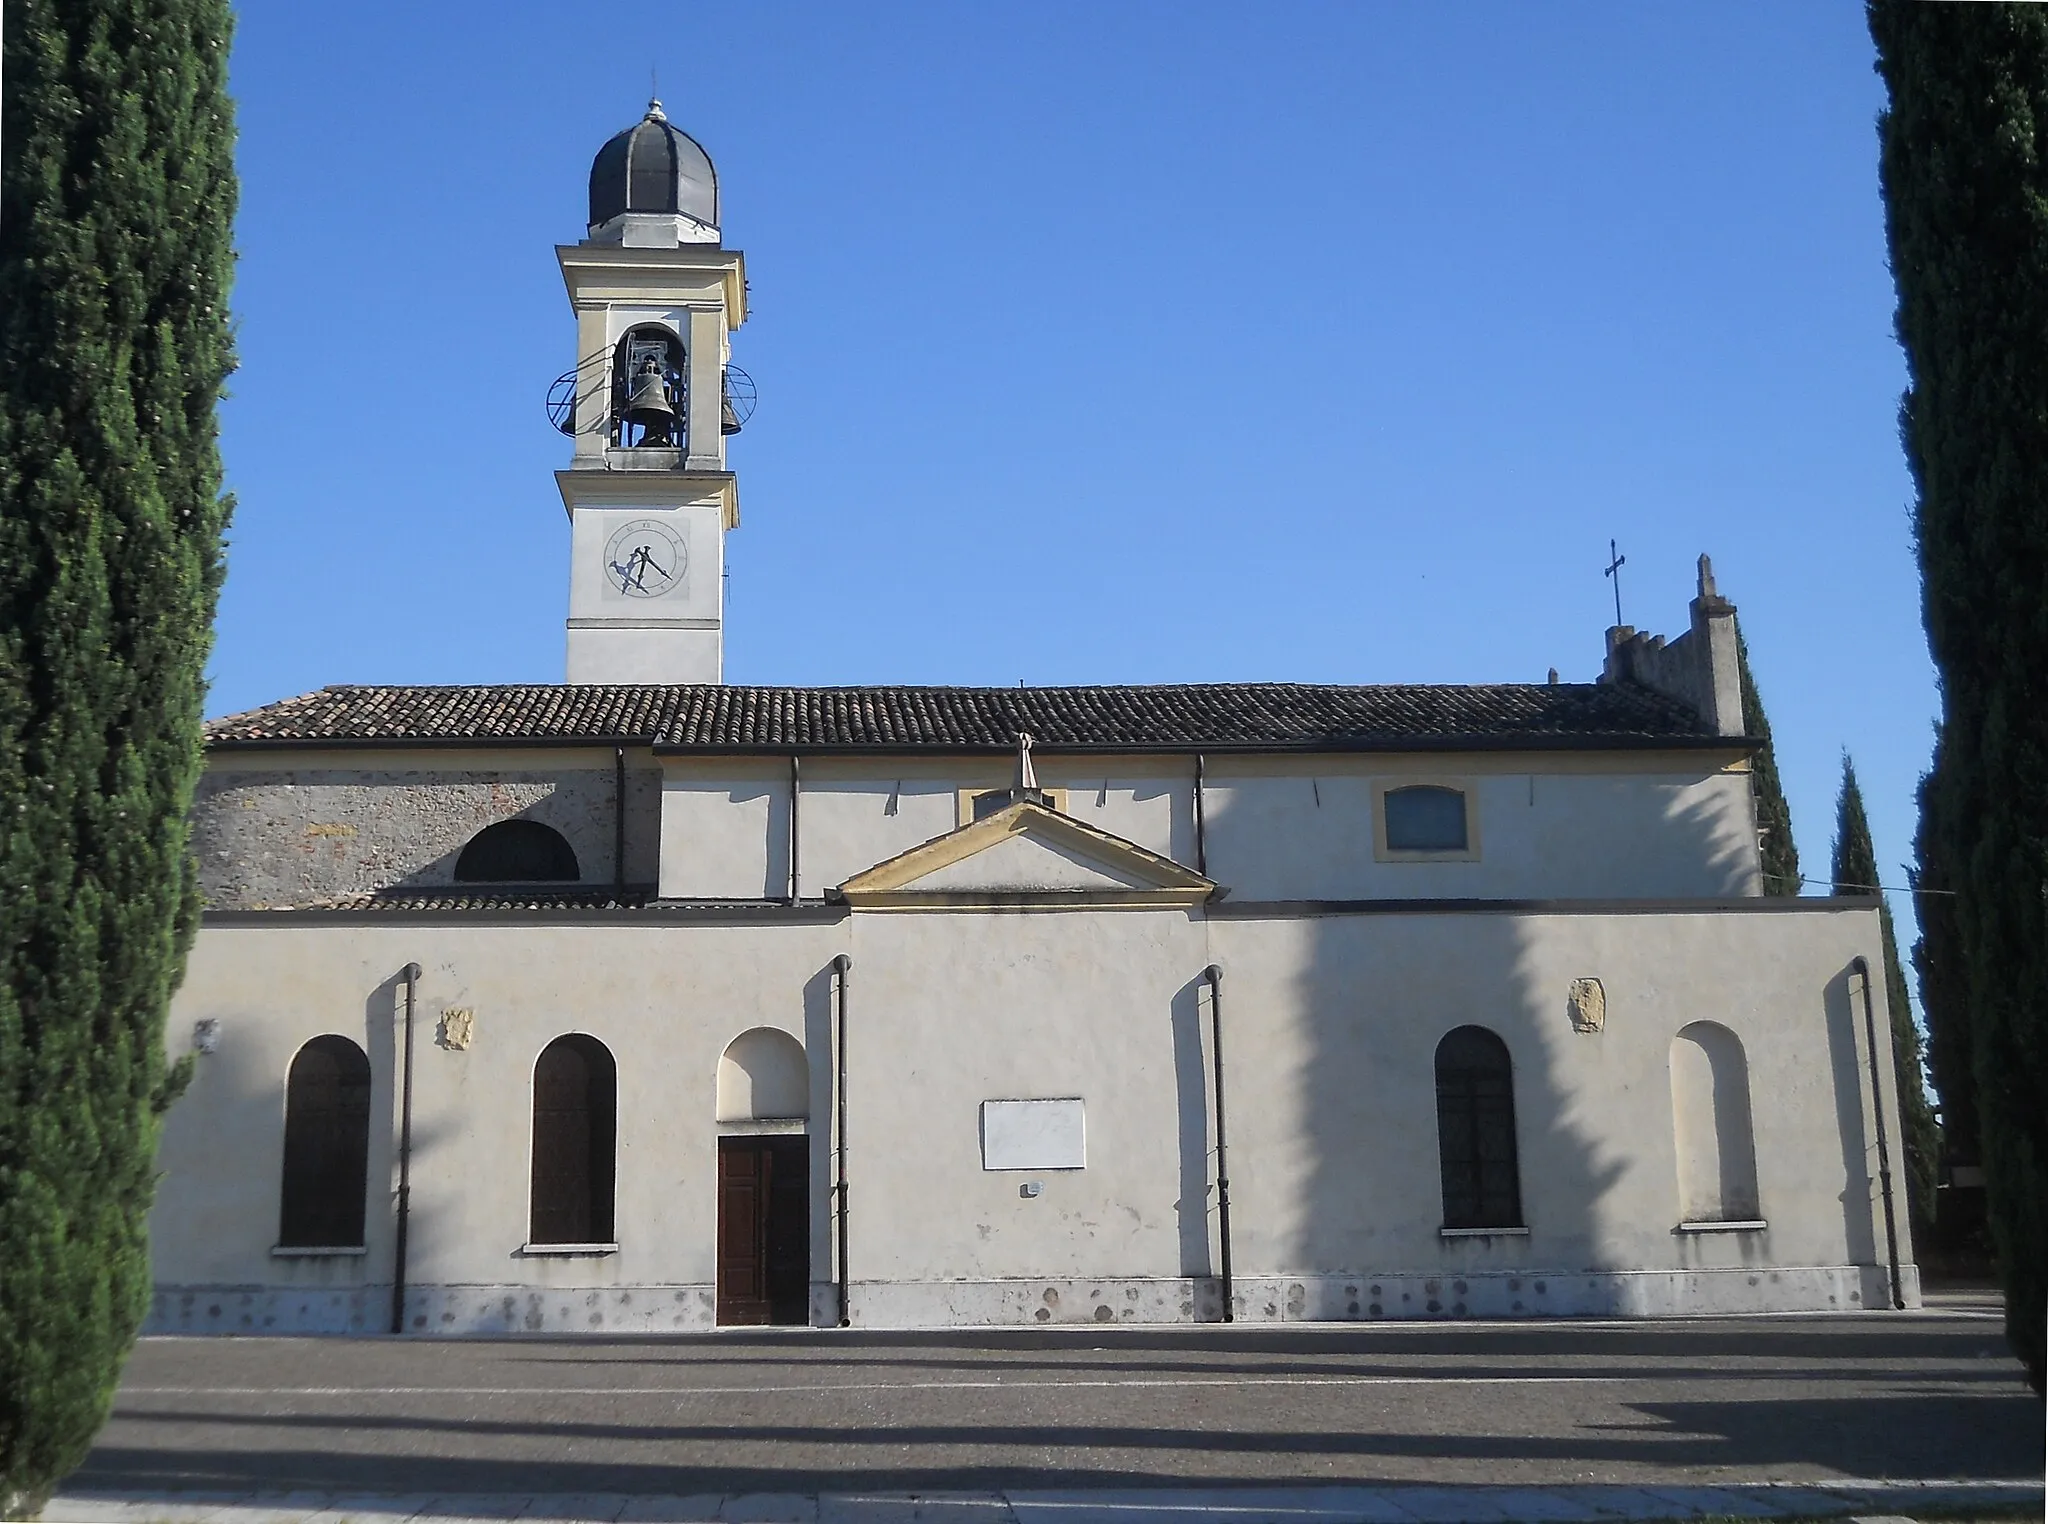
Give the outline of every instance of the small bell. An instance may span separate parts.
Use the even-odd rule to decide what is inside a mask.
[[[664,447],[671,444],[671,430],[675,421],[675,412],[668,398],[665,378],[658,364],[650,357],[635,376],[622,417],[625,422],[640,426],[644,430],[639,447]]]
[[[739,434],[743,426],[729,395],[722,397],[721,422],[721,433],[728,436]]]

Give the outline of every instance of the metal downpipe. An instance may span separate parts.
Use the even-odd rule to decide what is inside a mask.
[[[1234,1322],[1234,1296],[1229,1181],[1227,1172],[1223,1033],[1221,1021],[1221,967],[1212,963],[1203,972],[1210,989],[1214,1064],[1214,1105],[1216,1121],[1216,1143],[1222,1313],[1222,1322]]]
[[[837,1223],[836,1247],[839,1327],[850,1327],[848,1252],[848,1187],[846,1165],[846,1110],[847,1048],[846,1029],[851,961],[847,954],[836,955],[832,965],[836,975],[836,1084],[835,1088],[836,1176],[834,1189]]]
[[[417,962],[406,964],[400,975],[404,985],[401,1111],[399,1145],[399,1168],[394,1255],[394,1273],[390,1330],[394,1335],[403,1333],[404,1307],[407,1275],[410,1181],[410,1157],[413,1099],[413,1060],[416,987],[423,971]]]

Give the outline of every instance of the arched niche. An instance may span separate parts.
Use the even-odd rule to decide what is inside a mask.
[[[787,1032],[766,1027],[745,1031],[728,1045],[717,1066],[716,1120],[722,1122],[807,1119],[809,1115],[809,1072],[802,1042]]]
[[[1681,1029],[1671,1043],[1670,1061],[1675,1142],[1681,1222],[1752,1221],[1760,1217],[1747,1064],[1741,1042],[1732,1031],[1714,1022],[1695,1022]]]

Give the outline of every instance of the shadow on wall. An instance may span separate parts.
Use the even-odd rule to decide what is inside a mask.
[[[504,800],[493,787],[490,806],[456,829],[457,838],[448,850],[389,882],[391,888],[442,888],[459,882],[456,870],[465,848],[483,831],[506,821],[528,821],[557,832],[572,851],[579,870],[575,882],[606,885],[616,880],[616,779],[610,769],[568,773],[544,779],[550,791],[519,808],[507,811]],[[624,802],[626,833],[625,882],[651,885],[658,875],[661,792],[661,773],[642,767],[628,767]],[[526,775],[519,775],[518,783],[533,781]]]
[[[1433,1317],[1589,1314],[1632,1311],[1611,1272],[1642,1268],[1642,1241],[1673,1223],[1624,1223],[1615,1190],[1632,1172],[1668,1157],[1671,1122],[1665,1032],[1653,1046],[1657,1060],[1644,1072],[1629,1072],[1603,1052],[1604,1033],[1576,1029],[1570,999],[1573,978],[1600,976],[1592,950],[1560,960],[1576,933],[1569,918],[1496,914],[1444,915],[1378,913],[1313,921],[1304,986],[1310,1029],[1293,1082],[1303,1120],[1305,1202],[1283,1256],[1303,1277],[1269,1289],[1279,1305],[1247,1308],[1252,1317]],[[1495,1033],[1510,1054],[1521,1214],[1522,1233],[1446,1235],[1435,1062],[1437,1045],[1452,1030],[1470,1025]],[[1676,805],[1665,818],[1672,855],[1713,864],[1730,882],[1740,882],[1744,864],[1710,804]],[[1630,1089],[1635,1106],[1665,1134],[1651,1147],[1623,1152],[1596,1117]],[[1632,1183],[1635,1200],[1675,1197],[1676,1180]]]
[[[1853,968],[1846,968],[1829,981],[1824,996],[1832,1082],[1835,1095],[1837,1130],[1841,1139],[1844,1186],[1841,1198],[1847,1246],[1851,1260],[1859,1264],[1885,1263],[1872,1211],[1870,1141],[1863,1098],[1865,1057],[1860,1050],[1857,1026],[1862,1017],[1856,990],[1858,980]],[[1897,1220],[1901,1254],[1909,1252],[1907,1223],[1902,1209]],[[1871,1305],[1883,1305],[1873,1295]]]
[[[1174,1204],[1178,1223],[1180,1275],[1205,1278],[1216,1273],[1210,1224],[1214,1193],[1210,1184],[1211,1156],[1209,1067],[1214,1057],[1207,1052],[1201,1028],[1203,980],[1197,978],[1176,991],[1169,1004],[1177,1123],[1178,1196]]]

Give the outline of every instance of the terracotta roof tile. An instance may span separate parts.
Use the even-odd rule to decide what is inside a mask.
[[[835,751],[1008,750],[1021,730],[1047,749],[1374,749],[1379,748],[1741,744],[1712,736],[1689,707],[1634,684],[1348,685],[1244,683],[1032,688],[905,687],[779,688],[702,685],[334,686],[213,721],[206,730],[213,746],[350,743],[617,742],[710,752],[814,750]]]

